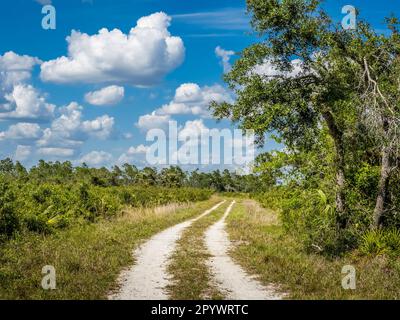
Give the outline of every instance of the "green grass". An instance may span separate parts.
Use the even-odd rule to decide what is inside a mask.
[[[400,260],[392,259],[384,255],[375,258],[362,256],[357,252],[352,252],[345,257],[331,260],[319,255],[306,253],[298,241],[285,233],[280,225],[276,216],[273,211],[263,209],[251,201],[243,200],[236,205],[228,219],[228,231],[231,238],[237,245],[231,253],[234,259],[246,269],[249,273],[257,275],[264,284],[276,284],[282,292],[287,294],[287,298],[292,299],[400,299]],[[353,265],[356,270],[356,290],[344,290],[341,285],[342,277],[341,270],[344,265]]]
[[[229,203],[228,200],[218,208],[208,215],[195,222],[183,232],[182,236],[178,242],[176,250],[171,259],[171,263],[168,268],[173,277],[173,284],[168,288],[172,299],[179,300],[223,299],[222,294],[212,282],[212,277],[206,263],[207,259],[210,257],[205,246],[204,239],[204,234],[207,229],[222,217]]]
[[[121,217],[92,224],[87,224],[75,227],[49,235],[25,234],[0,246],[0,299],[106,299],[110,290],[115,289],[116,279],[122,269],[133,264],[132,250],[142,241],[162,230],[199,214],[217,203],[221,199],[214,197],[212,199],[185,206],[169,206],[155,210],[149,209],[133,209],[126,212]],[[57,289],[44,291],[41,286],[42,275],[41,270],[44,265],[51,265],[55,267],[57,279]]]

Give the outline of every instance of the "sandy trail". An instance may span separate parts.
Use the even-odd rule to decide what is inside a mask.
[[[128,270],[122,272],[119,279],[120,287],[119,292],[110,295],[108,299],[117,300],[164,300],[168,299],[166,288],[170,282],[170,276],[167,271],[168,262],[184,229],[188,227],[194,222],[209,214],[226,201],[222,201],[196,218],[187,221],[174,226],[159,233],[146,242],[137,249],[133,253],[136,258],[136,263]]]
[[[212,256],[208,262],[208,266],[213,274],[219,288],[227,300],[275,300],[282,299],[282,296],[277,294],[273,286],[265,287],[253,277],[250,276],[227,255],[231,245],[228,235],[225,230],[225,221],[236,201],[233,201],[227,209],[223,217],[206,231],[205,240],[209,252]]]

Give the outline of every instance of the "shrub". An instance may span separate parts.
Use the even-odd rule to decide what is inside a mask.
[[[375,256],[380,255],[386,254],[390,255],[399,256],[400,254],[400,230],[396,229],[380,229],[376,230],[371,230],[366,232],[362,237],[362,241],[360,247],[360,251],[362,254]]]
[[[213,193],[209,190],[186,188],[171,188],[128,186],[103,187],[84,183],[77,184],[67,183],[62,184],[50,183],[41,183],[34,181],[25,181],[20,183],[16,181],[0,182],[0,240],[8,239],[18,230],[23,227],[29,231],[40,233],[48,233],[60,228],[65,228],[73,224],[94,222],[100,219],[108,219],[117,215],[124,206],[139,207],[152,207],[173,202],[178,203],[199,201],[208,199]]]
[[[15,194],[9,183],[4,181],[0,179],[0,241],[3,241],[11,237],[14,233],[20,229],[20,221],[15,209]]]
[[[357,230],[358,226],[356,222],[351,222],[346,230],[342,230],[338,228],[336,211],[332,204],[334,202],[332,193],[328,193],[318,189],[302,189],[298,187],[280,186],[266,193],[255,196],[264,206],[279,210],[281,221],[285,230],[295,236],[302,243],[305,250],[319,253],[330,256],[334,256],[339,255],[348,250],[356,247],[358,242],[357,236],[358,232]]]
[[[391,253],[397,256],[400,256],[400,230],[398,229],[390,229],[385,231],[385,233],[384,240],[389,251]]]

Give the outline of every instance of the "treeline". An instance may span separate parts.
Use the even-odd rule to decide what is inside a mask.
[[[90,168],[86,165],[74,167],[71,162],[47,162],[40,159],[39,163],[28,170],[19,162],[14,163],[10,158],[0,160],[0,176],[23,181],[35,181],[59,184],[79,182],[101,187],[120,186],[131,186],[135,185],[144,186],[159,186],[176,188],[187,187],[206,189],[210,189],[220,192],[242,192],[247,193],[265,190],[271,182],[254,174],[244,175],[237,174],[228,170],[222,171],[218,170],[208,173],[197,170],[192,172],[186,172],[177,166],[173,166],[159,170],[151,167],[147,167],[140,169],[133,165],[126,163],[122,167],[114,166],[110,169],[105,167],[99,168]]]
[[[41,161],[30,169],[25,168],[19,161],[15,163],[10,159],[0,160],[0,242],[4,241],[24,232],[47,233],[73,225],[78,224],[95,222],[99,219],[107,219],[120,215],[124,207],[152,207],[172,203],[194,202],[208,199],[214,191],[225,192],[251,192],[257,190],[262,190],[262,181],[255,175],[240,176],[227,170],[204,173],[197,171],[187,173],[178,167],[165,168],[158,171],[154,168],[149,167],[141,169],[129,164],[124,164],[121,168],[115,165],[112,169],[102,168],[90,168],[86,165],[74,167],[71,162],[49,162]]]

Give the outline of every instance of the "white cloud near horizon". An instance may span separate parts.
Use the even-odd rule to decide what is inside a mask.
[[[166,127],[171,119],[172,118],[168,115],[159,115],[155,113],[157,112],[151,112],[153,113],[141,116],[140,116],[136,125],[139,129],[144,131],[152,129],[161,128],[159,129],[166,128]]]
[[[15,152],[14,157],[16,161],[23,161],[27,159],[31,154],[32,147],[31,146],[23,145],[18,145]]]
[[[120,155],[120,156],[117,161],[117,165],[122,165],[126,163],[132,163],[140,161],[143,161],[143,158],[149,149],[149,147],[142,144],[139,145],[135,147],[134,146],[130,147],[127,151]]]
[[[76,151],[75,149],[67,148],[40,148],[37,150],[37,154],[39,155],[51,157],[60,158],[65,158],[75,156],[73,155],[77,152]]]
[[[184,83],[177,88],[173,100],[156,111],[157,114],[175,115],[176,114],[191,114],[197,116],[208,118],[210,117],[210,113],[208,109],[210,103],[213,101],[221,102],[226,101],[232,101],[232,98],[230,94],[225,88],[220,85],[207,86],[201,87],[195,83]]]
[[[86,163],[87,165],[97,167],[102,166],[106,166],[110,164],[112,162],[113,158],[112,154],[109,153],[104,151],[92,151],[84,155],[78,160],[76,162],[77,164],[81,164]]]

